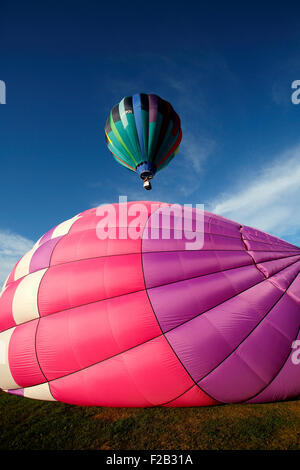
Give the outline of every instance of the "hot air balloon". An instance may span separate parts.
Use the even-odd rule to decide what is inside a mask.
[[[136,94],[136,95],[125,97],[118,104],[113,107],[106,122],[105,127],[106,142],[109,149],[118,163],[130,170],[136,172],[144,182],[144,189],[151,190],[151,180],[156,173],[166,167],[174,157],[178,151],[179,145],[181,141],[182,134],[179,117],[169,102],[166,101],[154,94]]]
[[[227,403],[260,403],[297,398],[300,394],[300,367],[295,346],[300,342],[300,248],[259,230],[234,222],[212,213],[191,209],[183,216],[192,224],[180,227],[181,217],[168,203],[128,202],[85,211],[62,223],[45,234],[17,264],[6,281],[0,299],[0,387],[7,392],[35,399],[61,401],[69,404],[120,407],[168,406],[172,407],[217,405]],[[191,232],[202,237],[201,247],[193,245]],[[194,224],[199,216],[203,224]]]

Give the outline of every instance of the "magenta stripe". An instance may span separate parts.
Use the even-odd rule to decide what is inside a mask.
[[[53,233],[56,227],[54,227],[45,234],[43,236],[40,241],[39,245],[41,245],[47,241],[51,239]]]
[[[59,241],[62,237],[62,236],[51,239],[47,241],[36,250],[32,257],[30,264],[29,272],[31,273],[40,269],[47,268],[50,264],[50,260],[55,247]]]
[[[156,95],[150,94],[149,96],[148,94],[149,104],[149,122],[155,122],[157,119],[158,99],[158,98]]]
[[[288,356],[286,361],[283,366],[275,377],[267,387],[261,392],[253,398],[248,401],[248,403],[261,403],[285,400],[289,398],[298,398],[300,389],[300,364],[293,362],[293,359],[295,352],[293,348]],[[299,333],[296,340],[299,341],[300,339],[300,333]]]
[[[7,393],[14,395],[23,396],[24,398],[24,388],[19,388],[21,389],[15,389],[7,390]]]
[[[285,294],[266,317],[237,349],[220,365],[199,382],[200,387],[207,393],[219,401],[228,403],[244,401],[257,393],[267,385],[273,379],[284,363],[288,354],[291,349],[292,342],[296,336],[299,330],[299,306],[294,302]]]

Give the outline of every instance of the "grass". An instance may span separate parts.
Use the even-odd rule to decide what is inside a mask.
[[[231,449],[256,450],[300,450],[300,401],[291,401],[272,404],[250,405],[228,405],[204,408],[111,408],[74,406],[60,403],[36,401],[0,392],[0,450],[165,450],[177,449],[182,450],[227,450]]]

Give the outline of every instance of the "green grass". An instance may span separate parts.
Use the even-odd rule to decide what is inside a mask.
[[[208,450],[247,449],[300,449],[300,401],[295,401],[258,405],[230,405],[202,408],[112,408],[72,406],[60,403],[36,401],[10,395],[0,392],[0,450],[89,450],[93,449],[118,450],[169,450],[176,449],[183,450],[204,449]]]

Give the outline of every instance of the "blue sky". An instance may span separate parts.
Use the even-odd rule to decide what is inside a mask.
[[[84,210],[104,202],[117,202],[119,195],[127,195],[130,200],[150,199],[176,203],[204,203],[206,208],[232,219],[268,231],[293,243],[300,244],[300,137],[299,132],[300,106],[291,103],[291,83],[300,78],[300,8],[298,2],[285,2],[280,6],[266,1],[246,3],[239,2],[153,1],[149,3],[136,2],[62,1],[45,2],[2,0],[0,22],[0,80],[6,81],[6,105],[0,105],[1,212],[0,231],[0,282],[6,276],[14,263],[45,232],[62,221]],[[155,93],[171,102],[182,119],[183,138],[179,153],[166,170],[156,176],[151,194],[145,192],[137,176],[117,164],[105,146],[104,124],[111,107],[123,97],[140,92]]]

